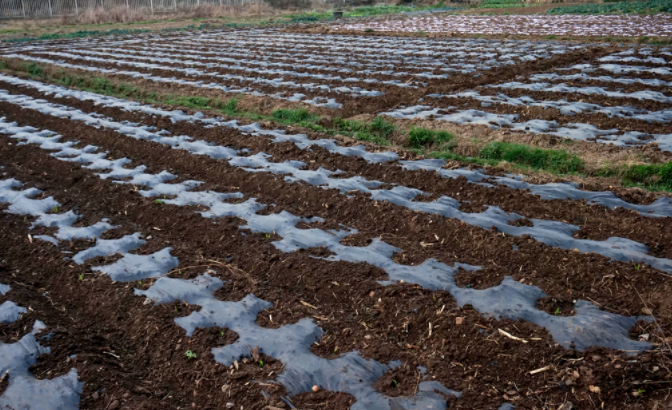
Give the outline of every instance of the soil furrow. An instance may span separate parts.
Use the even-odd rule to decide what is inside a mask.
[[[394,164],[368,164],[362,159],[332,154],[316,146],[311,151],[301,150],[292,144],[277,144],[269,142],[265,137],[245,136],[237,130],[212,128],[208,129],[183,121],[175,123],[165,118],[154,118],[127,112],[119,108],[102,108],[90,102],[82,102],[73,98],[47,96],[27,88],[13,86],[5,83],[7,89],[83,109],[87,112],[102,114],[120,121],[134,121],[170,131],[174,135],[190,135],[218,145],[250,149],[254,152],[264,152],[273,156],[273,162],[300,160],[307,164],[307,169],[315,170],[322,166],[332,170],[342,169],[348,173],[342,177],[358,175],[374,180],[420,189],[438,196],[447,194],[454,198],[471,201],[461,207],[476,213],[485,206],[497,205],[510,212],[515,212],[529,218],[565,220],[581,226],[580,237],[604,240],[611,236],[623,236],[646,243],[657,256],[669,258],[670,243],[672,238],[665,228],[665,222],[641,216],[634,212],[622,211],[613,212],[604,207],[579,205],[576,201],[546,201],[534,196],[527,196],[504,187],[490,188],[468,183],[464,178],[456,179],[441,178],[437,173],[422,171],[407,171]],[[652,234],[647,237],[642,237],[641,229]]]
[[[607,263],[605,258],[594,255],[587,255],[551,248],[532,240],[508,237],[496,233],[462,225],[456,220],[437,219],[433,216],[405,211],[388,203],[373,203],[364,198],[347,200],[344,204],[339,194],[319,189],[287,184],[269,175],[250,174],[213,160],[202,158],[205,170],[194,163],[190,154],[169,149],[157,144],[121,138],[114,133],[95,130],[85,126],[77,126],[80,135],[90,135],[79,139],[83,142],[108,148],[115,155],[137,159],[141,164],[150,165],[149,172],[159,172],[166,168],[182,170],[179,174],[207,182],[203,188],[225,191],[231,186],[239,187],[246,194],[244,187],[256,187],[246,195],[255,195],[261,202],[274,203],[278,207],[297,215],[317,215],[325,218],[325,227],[335,226],[341,223],[358,228],[364,238],[383,237],[385,241],[403,250],[399,259],[405,263],[417,264],[429,258],[447,261],[456,260],[476,265],[484,265],[482,260],[494,260],[493,265],[484,267],[482,272],[474,275],[493,275],[496,281],[501,280],[503,272],[536,284],[549,293],[565,293],[568,287],[573,288],[591,278],[603,277],[589,266],[603,259],[597,266],[611,270],[608,266],[619,266],[618,271],[629,272],[644,286],[660,277],[654,270],[636,268],[632,265],[623,263]],[[71,136],[72,124],[67,121],[43,116],[37,113],[36,117],[49,129]],[[560,261],[556,266],[572,266],[571,276],[577,280],[571,284],[553,274],[556,270],[553,259]],[[529,260],[522,262],[530,255],[521,248],[534,249],[549,256],[546,262],[539,260],[531,265]],[[607,294],[604,300],[594,294],[592,286],[581,288],[580,293],[607,305]],[[472,238],[471,242],[481,242],[487,250],[483,253],[463,240],[467,237]],[[527,276],[529,271],[550,272],[533,279]],[[639,307],[628,310],[623,304],[618,311],[623,313],[639,311]],[[651,279],[648,283],[641,274],[648,271]],[[305,198],[305,202],[297,204],[295,197]],[[443,243],[437,243],[432,235],[441,238]],[[422,246],[418,244],[430,241],[432,246]],[[446,232],[452,232],[453,237],[443,237]],[[622,291],[634,291],[629,285]],[[632,300],[634,307],[639,305],[638,300]],[[399,220],[409,221],[399,225]],[[156,163],[165,165],[154,168]],[[565,259],[574,261],[567,264]],[[513,246],[520,247],[517,252]],[[574,266],[581,267],[574,271]]]
[[[547,337],[529,324],[484,319],[470,310],[452,309],[448,295],[415,289],[408,284],[382,288],[373,280],[380,276],[372,272],[363,282],[353,282],[365,273],[359,265],[320,262],[301,252],[282,255],[279,260],[269,241],[259,235],[241,237],[235,222],[214,227],[188,210],[157,211],[152,201],[128,193],[128,188],[99,180],[86,171],[36,152],[29,146],[5,146],[1,153],[3,163],[20,163],[19,172],[27,184],[48,186],[67,207],[81,203],[80,212],[112,216],[112,223],[132,226],[174,247],[184,265],[203,263],[203,258],[223,258],[225,254],[235,256],[229,262],[261,282],[257,286],[222,269],[225,278],[235,279],[220,295],[232,301],[251,290],[261,297],[277,304],[260,323],[274,326],[293,322],[301,316],[319,316],[329,320],[322,324],[328,336],[315,350],[321,355],[335,355],[351,346],[379,360],[402,359],[406,366],[392,375],[404,384],[411,384],[415,365],[423,365],[431,376],[445,385],[464,392],[464,397],[454,404],[467,407],[494,408],[501,403],[503,392],[513,403],[534,405],[536,398],[508,392],[512,382],[522,391],[529,387],[534,391],[550,383],[557,385],[548,396],[551,401],[562,401],[565,394],[560,382],[577,367],[569,359],[584,357],[544,342]],[[170,319],[186,314],[190,309],[182,304],[163,306],[144,305],[141,298],[132,296],[129,287],[94,276],[78,282],[78,272],[86,273],[87,269],[69,268],[58,259],[48,274],[39,266],[31,265],[33,258],[13,259],[26,271],[36,271],[53,282],[50,293],[53,300],[69,300],[70,315],[86,319],[69,323],[67,336],[52,339],[53,349],[79,355],[76,364],[86,385],[83,405],[102,409],[112,401],[110,396],[150,408],[166,408],[165,398],[170,395],[170,406],[196,404],[202,406],[222,404],[231,400],[256,408],[264,405],[256,385],[244,386],[256,373],[244,365],[242,378],[225,375],[209,358],[208,348],[231,341],[227,333],[201,331],[187,340]],[[573,398],[578,402],[589,401],[587,386],[591,383],[607,387],[620,381],[621,372],[646,374],[662,358],[656,353],[645,353],[633,363],[605,349],[590,349]],[[521,358],[530,356],[532,350],[547,357],[556,356],[556,371],[534,378],[526,373],[545,364]],[[541,337],[530,346],[499,336],[492,337],[498,327],[524,337]],[[83,343],[89,345],[92,337],[109,350],[82,352],[76,347]],[[601,399],[608,403],[629,397],[627,388],[610,393]],[[38,366],[37,372],[64,366],[46,356]],[[232,399],[218,393],[222,382],[230,384],[235,393]],[[197,363],[184,358],[181,351],[189,348],[200,353]],[[103,400],[93,401],[93,392],[106,387]],[[433,323],[434,335],[426,339],[426,320]],[[201,271],[185,269],[182,274],[190,277]],[[220,238],[227,232],[237,237],[223,242]],[[104,351],[113,351],[121,360],[112,360]],[[202,380],[195,386],[185,386],[185,380]],[[309,301],[317,310],[298,303],[301,299]],[[339,283],[326,289],[321,285],[325,281]],[[482,380],[491,387],[479,387],[474,380]],[[386,393],[395,394],[395,389],[381,385]],[[105,200],[90,200],[103,191]],[[132,383],[139,377],[147,381],[139,386]],[[273,369],[273,360],[265,357],[264,362]],[[349,408],[347,400],[334,408]],[[652,398],[665,391],[651,390]],[[479,368],[477,379],[469,370]],[[458,316],[462,326],[452,325]],[[366,327],[354,323],[364,320]],[[462,353],[470,345],[469,355]],[[447,366],[447,361],[460,364]]]

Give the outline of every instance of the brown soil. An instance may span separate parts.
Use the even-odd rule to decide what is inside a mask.
[[[167,169],[183,178],[204,181],[203,189],[240,193],[275,206],[262,212],[322,217],[325,221],[311,226],[329,229],[344,225],[358,229],[360,233],[343,241],[351,246],[364,246],[376,237],[401,249],[394,259],[413,266],[431,258],[450,264],[458,262],[481,266],[481,271],[459,271],[457,285],[481,289],[498,284],[506,276],[540,287],[548,296],[538,301],[539,308],[556,315],[571,316],[574,299],[590,300],[609,311],[627,315],[655,314],[657,324],[640,323],[629,331],[632,338],[647,337],[660,348],[633,356],[612,349],[592,348],[583,352],[559,347],[545,330],[531,323],[486,317],[467,305],[460,308],[446,291],[430,291],[405,282],[382,287],[386,272],[363,263],[329,262],[312,256],[328,256],[323,248],[282,254],[271,243],[280,238],[241,230],[242,221],[235,218],[204,219],[192,208],[158,204],[129,187],[99,179],[91,170],[57,159],[31,145],[17,145],[0,135],[0,161],[6,176],[42,190],[62,204],[61,211],[76,210],[87,224],[107,217],[116,228],[107,238],[139,231],[148,241],[137,252],[149,253],[170,245],[181,263],[171,277],[192,278],[209,269],[226,283],[214,295],[221,300],[237,301],[251,293],[275,305],[258,316],[259,326],[280,327],[310,316],[323,330],[324,338],[310,348],[314,354],[330,359],[354,350],[383,363],[400,359],[401,366],[379,378],[374,387],[390,396],[412,396],[419,381],[433,380],[462,393],[461,399],[447,398],[449,408],[496,409],[505,401],[522,408],[557,408],[570,401],[576,408],[659,409],[669,405],[672,358],[666,338],[672,331],[672,307],[669,276],[650,267],[611,261],[602,256],[552,248],[526,237],[516,238],[433,215],[415,213],[387,203],[376,203],[359,192],[349,199],[335,191],[294,183],[263,173],[249,173],[219,161],[149,142],[130,139],[114,132],[0,103],[0,111],[7,120],[60,133],[64,140],[94,145],[109,152],[109,158],[130,158],[130,166],[146,165],[152,174]],[[55,378],[75,366],[84,385],[81,409],[103,410],[118,405],[136,409],[222,409],[229,403],[248,409],[286,408],[284,387],[259,381],[272,380],[282,372],[282,362],[262,355],[263,363],[242,361],[236,370],[215,363],[209,349],[234,342],[238,336],[228,329],[206,328],[188,338],[174,320],[200,308],[179,301],[155,306],[134,295],[133,288],[147,289],[155,279],[131,283],[113,283],[107,276],[91,272],[92,260],[80,266],[68,262],[57,247],[27,237],[47,232],[44,228],[29,229],[32,219],[1,212],[0,225],[0,281],[13,287],[3,299],[32,308],[19,321],[0,327],[0,339],[5,343],[17,341],[37,318],[45,322],[55,336],[41,344],[51,347],[51,354],[41,356],[32,371],[39,378]],[[229,129],[213,128],[145,116],[1,84],[11,94],[25,94],[122,120],[135,121],[222,145],[270,153],[275,161],[293,160],[427,191],[433,196],[446,195],[471,201],[471,212],[490,204],[522,215],[521,225],[533,218],[562,220],[582,226],[579,234],[595,240],[617,235],[646,243],[658,257],[672,257],[672,237],[667,219],[649,219],[629,211],[615,211],[574,201],[544,201],[525,192],[476,186],[462,179],[441,179],[433,173],[403,170],[396,164],[371,165],[360,159],[329,154],[320,148],[302,152],[292,144],[276,144]],[[349,409],[355,399],[348,395],[321,390],[290,397],[296,408]],[[73,252],[90,246],[90,241],[75,241],[64,248]],[[635,201],[650,202],[653,198],[636,191],[625,192]],[[524,343],[504,336],[499,330],[528,341]],[[187,349],[197,354],[194,360],[185,355]]]

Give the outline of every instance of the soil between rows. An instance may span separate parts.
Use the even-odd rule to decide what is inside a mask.
[[[578,298],[589,298],[622,314],[629,315],[636,314],[644,307],[636,292],[646,295],[647,304],[655,306],[657,316],[668,317],[669,307],[660,285],[668,276],[649,268],[638,269],[632,264],[608,261],[604,257],[551,248],[531,239],[508,237],[491,230],[487,231],[463,224],[458,221],[408,211],[387,203],[376,203],[361,196],[345,200],[339,193],[296,184],[288,184],[273,175],[246,172],[221,162],[202,157],[195,163],[193,155],[154,143],[133,140],[115,133],[31,112],[29,123],[67,136],[75,135],[80,142],[106,148],[114,158],[126,157],[135,160],[130,166],[148,165],[148,172],[157,173],[166,169],[185,178],[201,180],[205,182],[201,189],[211,189],[223,192],[236,190],[257,198],[260,203],[276,203],[276,211],[283,210],[302,216],[319,216],[325,218],[323,229],[338,228],[340,224],[355,227],[370,238],[380,237],[403,251],[398,257],[406,263],[417,264],[430,257],[449,263],[456,261],[484,267],[481,272],[468,274],[496,285],[506,274],[537,285],[552,296],[568,294]],[[613,279],[617,294],[627,294],[627,301],[613,304],[614,290],[601,288],[605,276],[613,274],[618,272]],[[7,112],[9,120],[24,120],[25,111],[2,103],[2,110]],[[432,246],[421,246],[420,242],[431,243]],[[539,257],[540,253],[547,256],[546,261]],[[559,277],[558,270],[567,274]]]
[[[225,300],[238,300],[250,292],[277,305],[258,317],[260,325],[274,327],[312,316],[326,332],[324,341],[312,349],[318,355],[331,358],[355,348],[380,361],[402,359],[402,368],[385,375],[375,386],[392,396],[413,393],[419,364],[445,386],[465,393],[461,400],[451,400],[451,408],[495,408],[504,400],[526,408],[544,405],[556,407],[568,400],[581,407],[648,408],[666,403],[670,356],[662,352],[646,352],[633,359],[605,348],[579,353],[557,347],[544,330],[531,324],[487,319],[466,306],[460,310],[446,292],[430,292],[407,284],[383,287],[376,283],[385,274],[366,265],[321,262],[309,256],[320,255],[319,249],[282,255],[261,235],[241,236],[239,220],[221,219],[215,225],[195,214],[195,209],[166,206],[157,212],[157,205],[126,188],[99,180],[89,172],[50,157],[33,146],[7,146],[8,139],[0,136],[0,161],[10,174],[53,195],[69,209],[77,207],[88,222],[112,215],[112,223],[124,226],[113,235],[138,231],[153,238],[139,252],[149,253],[170,245],[180,259],[183,277],[192,277],[211,267],[224,279],[232,279],[216,295]],[[351,200],[319,188],[291,185],[269,175],[250,175],[218,162],[160,146],[3,104],[0,110],[23,125],[41,126],[62,133],[65,138],[108,148],[113,157],[125,156],[134,160],[131,166],[146,164],[150,173],[169,168],[182,177],[206,181],[205,189],[236,190],[277,205],[273,211],[325,217],[324,227],[337,227],[340,222],[361,229],[360,239],[380,237],[404,250],[396,259],[415,264],[430,256],[448,262],[454,260],[485,266],[483,271],[459,273],[459,285],[482,288],[497,284],[505,274],[536,284],[550,294],[538,307],[550,312],[559,307],[563,316],[573,314],[567,306],[575,298],[590,298],[617,312],[638,315],[645,306],[653,308],[666,335],[671,328],[667,277],[651,269],[607,262],[604,258],[551,249],[524,238],[513,238],[425,215],[417,215],[386,204],[373,205],[360,195]],[[203,329],[190,339],[171,320],[197,308],[177,303],[159,307],[142,305],[142,299],[132,296],[133,286],[147,288],[149,280],[140,285],[111,284],[107,278],[88,274],[89,265],[71,268],[49,244],[26,242],[28,222],[5,214],[0,223],[3,255],[17,255],[0,274],[3,283],[11,283],[13,271],[38,273],[30,286],[52,286],[50,298],[65,305],[68,315],[55,316],[46,323],[69,330],[52,338],[52,356],[43,356],[34,371],[40,376],[63,374],[75,363],[86,383],[83,408],[107,408],[115,399],[132,403],[139,408],[194,407],[219,409],[232,400],[246,408],[284,407],[278,399],[282,389],[273,392],[270,402],[263,401],[256,379],[274,378],[252,363],[230,376],[214,365],[208,349],[234,341],[236,336],[223,329]],[[603,216],[607,221],[588,226],[590,238],[615,226],[620,235],[636,235],[646,219],[629,212],[610,212],[598,207],[542,201],[523,193],[501,189],[494,192],[459,181],[441,180],[424,172],[406,172],[392,166],[370,166],[359,160],[333,156],[318,148],[308,154],[288,144],[273,145],[262,139],[228,131],[211,131],[184,124],[169,125],[146,117],[143,122],[234,147],[246,146],[272,153],[276,160],[301,158],[315,168],[322,164],[379,179],[421,187],[432,193],[455,192],[502,204],[532,217],[546,212],[579,217]],[[322,391],[301,395],[294,399],[299,408],[349,408],[352,397]],[[523,338],[540,338],[527,344],[517,343],[496,333],[500,328]],[[659,333],[649,326],[632,330],[631,337],[648,334],[656,341]],[[41,292],[8,295],[6,299],[20,298],[25,306]],[[65,359],[83,345],[96,346],[68,363]],[[119,119],[139,119],[130,114],[95,108]],[[25,319],[9,328],[7,335],[22,335]],[[233,399],[219,393],[224,381],[236,392]],[[188,348],[200,353],[197,361],[188,361],[182,353]],[[281,364],[264,357],[265,368],[280,370]],[[553,369],[534,376],[528,372],[552,363]],[[103,399],[93,400],[93,392],[104,387]],[[38,245],[45,259],[31,260]],[[652,251],[664,253],[669,249],[667,236],[663,247]],[[433,240],[433,235],[446,236],[446,244]],[[427,323],[433,323],[433,336],[427,337]],[[601,394],[591,393],[589,386],[600,386]],[[49,260],[50,273],[44,273],[43,261]],[[72,251],[89,244],[71,243]],[[662,224],[651,235],[666,232]],[[310,302],[316,309],[300,304],[301,299]],[[428,250],[417,244],[432,241]],[[632,395],[642,388],[646,394]]]
[[[223,146],[244,147],[256,152],[264,152],[273,156],[273,161],[300,160],[307,164],[308,169],[322,168],[347,171],[345,176],[362,176],[368,179],[420,189],[433,195],[419,200],[433,200],[443,194],[466,202],[459,208],[466,212],[481,212],[487,206],[498,206],[508,212],[515,212],[525,217],[566,221],[582,228],[576,235],[585,238],[604,240],[611,236],[620,236],[645,243],[655,256],[672,258],[672,234],[666,227],[665,219],[648,218],[627,210],[612,211],[602,206],[585,206],[583,201],[542,200],[536,196],[503,187],[491,188],[471,184],[463,178],[454,179],[442,178],[434,172],[424,171],[407,171],[394,164],[367,164],[364,160],[330,153],[320,147],[312,147],[311,151],[299,149],[291,143],[274,144],[265,137],[252,137],[231,129],[209,128],[186,122],[173,123],[169,120],[161,117],[152,117],[125,111],[120,108],[107,108],[96,106],[91,102],[68,98],[48,96],[28,88],[18,87],[3,83],[7,90],[75,107],[89,113],[98,113],[122,121],[136,122],[170,131],[172,135],[187,135]],[[652,202],[655,195],[639,197],[631,195],[625,198],[637,202]]]
[[[345,118],[364,113],[375,113],[414,102],[429,90],[435,93],[447,93],[470,89],[480,85],[489,84],[502,81],[510,81],[520,75],[535,72],[542,72],[553,68],[588,62],[620,50],[618,47],[609,46],[607,47],[589,47],[583,50],[573,51],[532,62],[521,62],[513,66],[502,66],[479,72],[477,77],[474,73],[451,75],[447,80],[426,80],[428,86],[415,90],[380,84],[331,82],[327,80],[319,80],[324,84],[329,84],[333,86],[354,85],[360,86],[365,89],[375,89],[386,93],[379,97],[360,97],[338,96],[338,101],[344,103],[344,108],[336,110],[334,114]],[[255,83],[252,87],[272,93],[280,91],[299,92],[309,97],[324,96],[325,94],[297,88],[271,87]],[[199,78],[172,71],[150,70],[133,67],[133,70],[171,77],[190,79]],[[94,67],[107,67],[113,63],[105,64],[61,57],[57,57],[53,60],[61,60],[68,63],[83,64]],[[170,84],[171,89],[176,90],[184,88],[193,89],[175,84]],[[115,75],[133,83],[139,81],[126,76]],[[129,65],[119,65],[119,69],[126,70],[131,69]],[[302,70],[306,72],[321,73],[316,70]],[[233,70],[232,74],[242,74],[238,71]],[[298,82],[299,78],[290,77]],[[166,64],[171,67],[176,64]]]
[[[57,160],[28,146],[11,146],[4,142],[0,154],[8,177],[16,177],[63,202],[63,212],[76,207],[83,215],[107,215],[113,224],[137,229],[147,237],[152,234],[149,247],[171,245],[180,259],[184,277],[193,277],[207,267],[187,268],[232,256],[226,269],[216,262],[210,265],[223,279],[232,279],[216,295],[226,300],[237,300],[250,292],[277,305],[259,317],[260,325],[291,323],[302,317],[317,316],[326,338],[312,350],[322,357],[355,348],[380,361],[402,359],[402,369],[390,374],[404,384],[414,382],[408,376],[418,364],[427,368],[427,376],[465,394],[450,407],[494,409],[505,399],[524,407],[546,404],[605,402],[605,406],[644,408],[665,399],[665,373],[659,369],[666,359],[662,353],[646,352],[633,359],[607,349],[591,349],[582,354],[557,347],[543,330],[531,324],[487,319],[469,308],[457,309],[446,292],[430,292],[411,285],[380,286],[374,281],[382,276],[366,266],[341,263],[328,263],[311,258],[304,252],[280,255],[262,235],[242,236],[235,221],[218,220],[218,227],[187,209],[171,207],[170,212],[157,212],[153,201],[128,192],[130,188],[99,180],[88,171]],[[21,305],[42,307],[31,316],[43,320],[52,329],[61,329],[51,340],[42,342],[52,348],[52,354],[41,357],[34,371],[39,377],[54,377],[76,366],[84,383],[83,408],[104,409],[117,399],[136,408],[177,408],[195,404],[194,408],[215,409],[232,400],[246,408],[259,409],[268,404],[260,396],[261,386],[250,381],[266,375],[253,363],[230,375],[211,360],[207,349],[233,341],[234,335],[204,328],[189,339],[171,320],[195,309],[177,302],[161,306],[143,305],[143,299],[132,295],[133,287],[148,288],[150,280],[140,286],[111,282],[106,277],[87,273],[89,264],[77,266],[62,260],[62,255],[50,244],[26,241],[30,221],[6,213],[0,220],[3,254],[7,256],[0,272],[1,280],[18,288],[13,273],[29,286],[27,291],[10,293],[7,297]],[[297,406],[319,403],[334,409],[349,408],[349,399],[322,391],[292,398]],[[525,345],[496,334],[500,328],[520,336],[542,338]],[[22,321],[2,328],[7,334],[22,334]],[[631,393],[642,385],[634,382],[646,383],[647,397],[633,397]],[[188,361],[181,351],[188,348],[199,353],[197,361]],[[533,377],[527,372],[551,364],[554,369]],[[234,393],[231,399],[219,391],[222,383],[228,383]],[[272,391],[271,405],[285,407],[277,400],[282,388]],[[590,394],[588,385],[602,385],[602,395]],[[268,370],[280,367],[271,358],[263,358]],[[427,339],[426,322],[433,322],[433,336]],[[44,287],[51,303],[35,294]],[[313,310],[298,301],[307,300],[317,307]],[[462,325],[453,325],[457,317],[463,318]],[[78,355],[73,361],[66,361],[70,354]],[[573,381],[575,369],[581,376]],[[22,277],[30,273],[31,282]],[[93,399],[95,391],[101,398]]]

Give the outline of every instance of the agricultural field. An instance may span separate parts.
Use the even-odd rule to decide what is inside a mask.
[[[614,36],[663,36],[668,37],[672,36],[672,16],[665,14],[643,15],[600,15],[578,16],[569,14],[519,15],[507,15],[503,14],[498,16],[457,15],[421,16],[404,19],[395,18],[358,21],[336,25],[331,29],[336,32],[353,32],[374,31],[387,33],[395,32],[498,35],[553,36],[584,36],[591,37]]]
[[[0,409],[383,409],[665,409],[672,405],[672,304],[670,300],[672,265],[672,93],[672,47],[661,45],[538,39],[547,32],[593,30],[590,35],[665,36],[672,27],[667,16],[618,16],[599,26],[592,17],[525,16],[528,39],[394,36],[366,31],[371,25],[328,24],[326,34],[307,26],[285,29],[226,29],[165,32],[6,44],[0,48]],[[482,16],[400,18],[389,31],[431,31],[427,22],[455,20],[489,27],[494,33],[511,32],[519,24]]]

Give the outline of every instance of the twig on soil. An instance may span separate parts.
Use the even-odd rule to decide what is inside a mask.
[[[316,309],[319,309],[314,306],[302,300],[301,299],[300,303],[310,308],[314,309],[318,310]]]
[[[528,372],[532,375],[539,373],[544,372],[552,368],[552,365],[549,365],[544,367]]]
[[[175,269],[164,274],[147,278],[148,279],[155,279],[170,275],[170,274],[182,271],[182,270],[186,270],[196,268],[204,267],[208,267],[211,265],[194,265],[196,266],[192,266],[184,267],[179,269]]]
[[[239,268],[230,264],[226,264],[222,262],[214,260],[209,259],[205,259],[205,260],[213,263],[219,266],[227,268],[231,274],[235,276],[242,277],[250,281],[254,286],[257,282],[250,274]]]
[[[511,339],[523,342],[524,343],[528,343],[528,341],[518,337],[514,336],[507,332],[501,329],[498,329],[498,332],[503,335]]]

